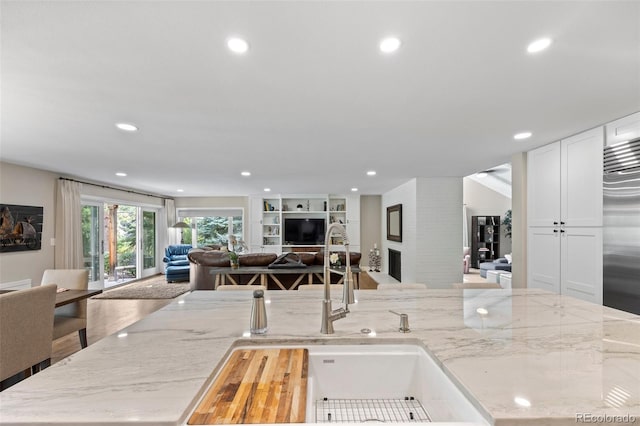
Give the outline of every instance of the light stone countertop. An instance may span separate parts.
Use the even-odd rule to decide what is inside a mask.
[[[0,424],[178,425],[185,422],[208,379],[235,342],[245,343],[275,341],[283,343],[320,342],[378,343],[382,341],[421,341],[449,376],[460,383],[477,406],[497,425],[576,425],[576,415],[584,415],[584,421],[607,415],[603,424],[629,424],[628,419],[640,425],[640,316],[536,290],[404,290],[356,291],[358,303],[352,306],[348,317],[335,322],[335,335],[325,336],[320,333],[322,292],[267,291],[269,331],[265,336],[248,337],[251,291],[227,292],[201,291],[182,296],[171,304],[126,329],[125,337],[109,336],[0,394]],[[397,331],[398,319],[389,309],[409,314],[411,333],[402,334]],[[372,335],[362,335],[362,328],[374,330]],[[478,308],[486,308],[487,314],[478,314]]]

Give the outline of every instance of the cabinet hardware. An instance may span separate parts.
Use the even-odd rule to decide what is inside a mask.
[[[556,221],[553,222],[554,225],[558,225],[558,222]]]
[[[561,225],[565,225],[565,222],[561,221],[560,223]]]
[[[556,233],[559,231],[556,229],[554,229],[553,232]]]

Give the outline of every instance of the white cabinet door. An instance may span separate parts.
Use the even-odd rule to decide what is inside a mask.
[[[603,277],[602,262],[603,256],[602,247],[602,228],[567,228],[561,235],[561,249],[562,253],[561,260],[561,294],[574,297],[594,303],[602,304],[603,292]]]
[[[347,232],[349,236],[351,248],[352,251],[360,251],[360,196],[347,196],[346,208],[347,210],[346,214]]]
[[[530,227],[528,234],[528,287],[542,289],[556,293],[560,293],[561,264],[560,233],[558,228]]]
[[[536,149],[528,152],[527,168],[528,216],[529,226],[553,226],[560,221],[560,202],[561,198],[560,179],[560,142],[556,142]]]
[[[258,249],[263,245],[262,224],[262,215],[264,203],[262,197],[250,197],[249,202],[250,218],[249,243],[251,252],[258,252],[262,250]]]
[[[602,222],[603,200],[602,187],[604,131],[601,127],[528,152],[528,214],[529,218],[528,247],[528,287],[543,289],[600,304],[602,303]]]
[[[567,226],[602,226],[603,200],[603,161],[604,133],[603,128],[599,127],[561,141],[561,205],[560,221]]]
[[[346,207],[347,213],[346,211],[347,224],[350,221],[360,221],[360,196],[346,196]]]
[[[640,137],[640,112],[634,114],[615,121],[606,125],[606,145],[609,146],[622,142],[635,139]]]
[[[602,304],[603,279],[602,270],[602,228],[595,227],[575,228],[541,228],[531,227],[528,234],[528,287],[541,289],[573,297],[598,304]]]

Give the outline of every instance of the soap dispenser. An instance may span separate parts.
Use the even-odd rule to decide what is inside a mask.
[[[250,332],[253,334],[262,334],[266,333],[267,329],[267,317],[263,290],[255,290],[253,293],[253,300],[251,313],[250,320]]]

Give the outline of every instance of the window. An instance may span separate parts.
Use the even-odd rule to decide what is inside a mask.
[[[182,229],[182,241],[187,244],[191,243],[195,247],[214,244],[226,246],[229,241],[229,236],[232,235],[239,241],[243,240],[243,211],[240,209],[204,209],[200,210],[196,209],[180,209],[178,212],[178,219],[190,225],[190,228],[186,228]]]

